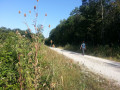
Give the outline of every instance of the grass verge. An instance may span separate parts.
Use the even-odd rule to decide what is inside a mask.
[[[93,47],[87,46],[86,51],[85,49],[85,54],[95,56],[102,58],[108,59],[114,61],[120,62],[120,47],[116,46],[112,47],[110,47],[107,45],[103,46],[99,46]],[[68,44],[63,47],[57,47],[60,48],[67,50],[73,51],[78,53],[82,53],[82,50],[80,50],[80,46],[70,45]]]
[[[119,90],[119,87],[115,85],[111,82],[106,80],[106,79],[103,78],[98,75],[94,74],[91,72],[90,72],[83,66],[77,65],[79,64],[72,61],[74,60],[69,59],[62,55],[58,54],[54,51],[50,50],[48,47],[44,46],[43,47],[41,51],[42,54],[44,55],[42,61],[44,61],[44,63],[41,63],[44,67],[44,69],[49,68],[47,72],[45,69],[43,74],[47,74],[47,77],[51,77],[50,82],[50,87],[55,90]],[[42,84],[45,86],[46,84],[47,83]],[[47,64],[45,64],[46,61]]]

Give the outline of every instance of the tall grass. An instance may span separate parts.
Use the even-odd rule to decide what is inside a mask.
[[[78,62],[76,63],[72,60],[67,58],[62,55],[58,54],[55,52],[51,50],[44,46],[43,45],[43,49],[41,51],[43,54],[44,55],[43,60],[44,61],[48,63],[45,67],[49,68],[47,74],[48,72],[48,77],[50,77],[51,77],[51,79],[49,78],[50,82],[50,88],[52,88],[56,90],[118,90],[118,87],[112,84],[114,83],[111,82],[106,80],[98,75],[94,74],[90,72],[83,66],[77,65],[79,64]]]

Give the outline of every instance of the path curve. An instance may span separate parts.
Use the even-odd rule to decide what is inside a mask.
[[[81,64],[85,65],[89,70],[93,72],[103,76],[103,77],[113,81],[114,79],[115,83],[116,83],[120,85],[120,63],[118,62],[108,60],[92,56],[86,55],[84,55],[84,56],[79,53],[74,52],[61,49],[57,48],[53,48],[51,47],[49,48],[59,53],[64,55],[65,56],[66,56],[71,59],[80,63]]]

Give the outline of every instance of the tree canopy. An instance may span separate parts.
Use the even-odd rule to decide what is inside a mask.
[[[51,39],[54,43],[60,45],[72,44],[79,45],[83,40],[89,44],[90,45],[102,45],[109,44],[107,45],[114,44],[119,45],[120,43],[120,7],[120,1],[118,0],[117,0],[114,2],[106,0],[101,0],[96,2],[94,1],[89,2],[87,5],[83,5],[79,7],[76,7],[70,14],[70,15],[67,20],[61,20],[59,25],[51,31],[49,37],[46,41],[46,43],[49,43]]]

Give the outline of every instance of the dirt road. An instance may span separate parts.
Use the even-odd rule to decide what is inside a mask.
[[[120,63],[118,62],[108,60],[100,58],[87,55],[85,55],[83,56],[82,54],[73,52],[71,51],[64,50],[56,48],[49,48],[51,49],[61,54],[62,54],[67,57],[75,61],[79,62],[79,64],[82,64],[86,66],[89,70],[102,76],[107,79],[111,80],[120,85]]]

